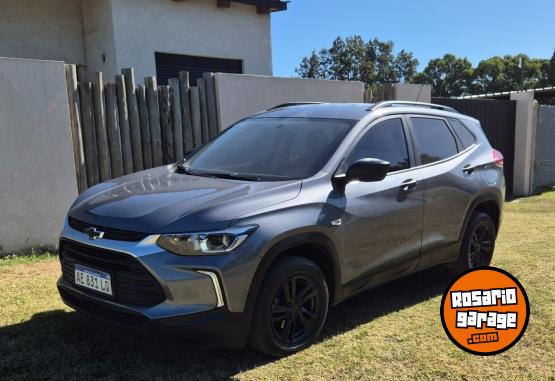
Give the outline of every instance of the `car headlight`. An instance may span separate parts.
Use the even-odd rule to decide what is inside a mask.
[[[187,255],[220,254],[229,252],[233,250],[243,243],[246,238],[258,227],[254,225],[238,227],[218,231],[176,234],[164,234],[158,239],[157,244],[161,247],[173,253],[181,255]]]

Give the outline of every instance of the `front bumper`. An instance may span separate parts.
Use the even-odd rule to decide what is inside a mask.
[[[157,235],[149,236],[139,242],[129,242],[104,239],[90,240],[86,234],[73,229],[66,224],[62,233],[60,243],[60,255],[65,275],[58,281],[58,288],[63,301],[73,308],[100,319],[140,330],[155,331],[171,329],[176,333],[182,333],[191,338],[223,338],[246,336],[250,326],[250,312],[243,310],[249,287],[258,262],[258,257],[245,251],[238,251],[225,255],[200,257],[184,257],[167,252],[156,245]],[[94,254],[115,253],[121,256],[128,256],[138,263],[159,283],[163,292],[162,298],[155,303],[132,303],[118,299],[118,279],[124,278],[116,272],[113,276],[114,297],[105,296],[77,285],[72,280],[72,263],[78,263],[79,259],[68,260],[69,255],[64,256],[64,244],[67,246],[91,248],[87,260],[92,261],[79,264],[110,273],[110,269],[105,268],[102,262],[96,264]],[[128,288],[131,283],[127,280],[123,287]],[[137,281],[139,290],[142,283]]]

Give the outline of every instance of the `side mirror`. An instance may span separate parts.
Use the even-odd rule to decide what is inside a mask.
[[[351,164],[347,170],[345,177],[346,182],[357,180],[363,182],[371,182],[380,181],[384,179],[388,172],[390,167],[390,163],[383,160],[371,158],[363,158]]]

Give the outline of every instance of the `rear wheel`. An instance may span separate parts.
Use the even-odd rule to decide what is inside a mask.
[[[248,343],[255,349],[268,355],[276,357],[287,355],[307,347],[317,338],[321,331],[327,315],[329,299],[328,288],[324,275],[317,265],[304,258],[294,256],[282,258],[270,268],[268,277],[265,281],[260,292],[254,315],[253,327]]]
[[[490,265],[493,255],[496,236],[496,228],[492,219],[489,215],[482,212],[474,212],[472,215],[464,235],[458,262],[457,270],[461,272],[468,269],[486,266]]]

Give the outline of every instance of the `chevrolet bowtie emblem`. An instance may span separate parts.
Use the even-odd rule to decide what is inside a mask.
[[[89,239],[94,240],[98,239],[102,239],[104,235],[104,232],[100,231],[93,227],[88,227],[90,228],[86,228],[84,232],[88,235]]]

